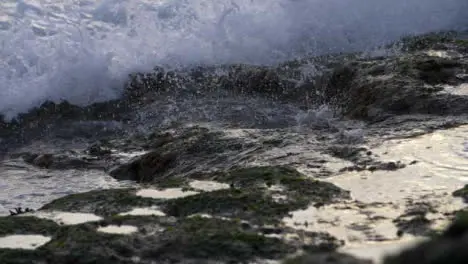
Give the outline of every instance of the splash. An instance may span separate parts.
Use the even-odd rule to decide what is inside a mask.
[[[297,57],[335,52],[362,50],[396,39],[401,35],[459,28],[468,25],[468,20],[462,10],[468,10],[468,3],[463,0],[398,0],[394,1],[348,0],[274,0],[267,1],[253,0],[104,0],[100,1],[82,0],[3,0],[0,4],[0,113],[10,118],[35,106],[46,100],[58,101],[65,100],[81,105],[117,98],[121,92],[123,83],[130,72],[148,70],[157,65],[176,66],[180,65],[234,63],[271,64]]]

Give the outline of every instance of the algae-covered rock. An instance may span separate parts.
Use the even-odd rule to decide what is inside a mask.
[[[135,195],[136,189],[112,189],[108,190],[97,190],[83,193],[73,194],[57,199],[43,206],[40,210],[50,210],[85,213],[93,213],[102,216],[113,215],[119,213],[128,211],[136,207],[146,207],[158,204],[158,200],[149,198],[140,197]]]
[[[276,223],[292,211],[305,208],[311,204],[321,205],[332,203],[338,200],[349,199],[349,192],[332,184],[309,178],[290,167],[276,166],[267,166],[228,170],[224,172],[191,174],[176,182],[185,187],[190,180],[207,180],[231,184],[231,189],[206,192],[166,201],[161,203],[163,210],[169,215],[180,217],[189,216],[193,214],[208,214],[225,217],[245,219],[257,223]],[[160,181],[165,185],[177,183],[168,177],[168,182]]]
[[[59,227],[56,223],[50,220],[42,219],[30,216],[9,216],[5,217],[0,217],[0,238],[12,235],[42,235],[48,237],[53,236]],[[0,243],[0,263],[11,264],[47,263],[45,260],[44,256],[40,251],[23,249],[3,248]]]
[[[275,259],[280,260],[301,249],[311,252],[325,252],[332,251],[343,244],[337,239],[325,233],[304,232],[288,228],[281,224],[281,219],[287,216],[291,211],[306,207],[311,203],[323,204],[349,198],[349,193],[331,184],[310,179],[290,167],[258,167],[228,170],[223,172],[190,174],[175,181],[169,177],[168,181],[175,186],[179,184],[189,189],[192,181],[216,181],[220,183],[229,183],[232,188],[197,192],[185,197],[172,199],[156,199],[137,196],[137,189],[98,190],[85,193],[68,195],[53,201],[39,209],[37,214],[45,210],[88,213],[93,213],[102,217],[91,222],[73,225],[62,225],[52,224],[54,230],[46,234],[51,235],[51,241],[37,249],[35,254],[38,259],[46,259],[52,263],[132,263],[137,260],[141,263],[241,263],[264,259]],[[121,215],[136,208],[156,207],[165,213],[151,216]],[[3,251],[3,255],[27,263],[17,251]],[[282,238],[288,234],[303,237],[299,240],[286,240]],[[23,219],[35,219],[31,215]],[[10,219],[23,220],[19,216]],[[9,228],[8,232],[15,232],[15,229]],[[25,259],[33,254],[24,254]]]
[[[352,256],[346,254],[336,253],[320,253],[316,254],[306,254],[293,258],[285,260],[282,264],[372,264],[372,261],[366,260],[358,259]]]
[[[273,221],[277,221],[295,209],[295,206],[287,203],[281,203],[274,201],[272,197],[264,193],[231,189],[232,190],[222,190],[203,193],[191,196],[168,201],[163,205],[163,209],[167,214],[179,217],[184,217],[199,213],[200,214],[206,214],[250,220],[256,223],[270,223]]]
[[[237,169],[232,170],[221,173],[205,174],[200,174],[198,177],[205,179],[209,179],[222,182],[231,183],[235,187],[241,189],[254,189],[258,188],[269,189],[273,186],[279,187],[277,194],[284,194],[288,196],[288,200],[301,206],[307,205],[311,202],[327,204],[337,199],[350,199],[349,192],[338,187],[332,184],[312,179],[300,173],[296,170],[290,167],[284,166],[264,166],[262,167],[256,167]]]
[[[136,189],[103,190],[71,195],[55,200],[41,208],[42,209],[89,213],[100,215],[110,215],[131,210],[134,207],[147,207],[157,205],[161,206],[162,210],[169,215],[180,217],[184,217],[196,214],[208,214],[225,217],[238,218],[260,223],[276,223],[292,211],[305,208],[311,204],[321,205],[332,203],[339,200],[350,198],[349,192],[329,183],[311,179],[289,167],[275,166],[270,167],[266,166],[231,170],[223,172],[190,174],[185,177],[167,177],[156,182],[161,187],[180,187],[189,188],[189,183],[193,180],[207,180],[230,184],[232,188],[196,193],[190,196],[174,199],[155,199],[136,196]]]
[[[12,249],[4,249],[0,248],[0,263],[5,264],[48,264],[47,258],[45,254],[41,251],[37,250]]]
[[[18,217],[9,216],[5,217],[0,217],[0,236],[3,236],[13,234],[33,234],[50,235],[54,234],[58,226],[55,222],[51,221],[52,220],[41,219],[31,216],[24,216]]]
[[[0,260],[5,259],[6,263],[16,263],[10,261],[14,259],[18,263],[41,263],[41,260],[47,259],[47,263],[135,263],[145,263],[242,263],[259,258],[280,259],[295,251],[294,247],[277,238],[270,238],[258,233],[258,230],[244,228],[240,222],[216,219],[196,218],[190,218],[177,220],[164,217],[133,216],[131,217],[112,217],[99,222],[59,227],[53,235],[52,240],[35,251],[31,252],[16,250],[0,250]],[[100,232],[99,229],[104,226],[136,226],[138,231],[130,234],[116,234]]]

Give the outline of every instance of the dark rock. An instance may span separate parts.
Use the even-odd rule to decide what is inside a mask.
[[[349,145],[334,145],[330,147],[329,148],[329,152],[332,156],[347,160],[354,161],[356,161],[359,157],[359,156],[363,151],[367,151],[367,149],[360,147]]]
[[[161,159],[163,167],[157,167],[155,172],[147,172],[152,175],[142,175],[138,176],[136,172],[140,170],[139,164],[145,156],[135,158],[128,163],[117,167],[111,170],[110,175],[118,179],[123,179],[140,181],[139,177],[149,177],[144,179],[144,181],[169,186],[165,183],[177,181],[176,177],[203,172],[208,168],[212,170],[224,170],[229,169],[235,166],[239,163],[253,158],[252,154],[240,154],[248,150],[252,153],[256,150],[266,150],[274,146],[262,146],[256,143],[251,143],[242,138],[232,138],[224,137],[224,133],[220,132],[214,132],[202,127],[189,127],[187,128],[181,128],[176,131],[155,133],[147,137],[133,138],[126,142],[122,142],[114,146],[118,149],[130,146],[141,146],[142,149],[149,149],[151,154],[146,154],[146,156],[151,155],[157,160]],[[150,168],[156,164],[146,164],[143,165]]]
[[[177,156],[176,154],[171,153],[163,155],[155,151],[153,151],[136,158],[131,161],[127,164],[122,165],[110,170],[109,174],[113,177],[120,180],[131,180],[139,182],[150,182],[162,175],[174,166]]]
[[[468,263],[468,252],[466,248],[468,245],[468,218],[466,212],[461,212],[456,219],[446,231],[441,235],[433,237],[430,241],[422,243],[412,248],[405,250],[401,254],[387,257],[384,262],[386,264],[410,264],[414,263],[425,264],[436,264],[440,263],[461,264]]]
[[[426,218],[425,216],[421,215],[417,216],[415,216],[407,218],[408,219],[401,218],[394,220],[394,222],[398,228],[398,232],[401,233],[406,233],[414,235],[425,235],[429,234],[431,230],[430,229],[431,221]]]
[[[399,162],[393,162],[381,163],[378,165],[378,169],[383,170],[393,171],[396,170],[407,167],[406,166],[406,165],[398,161]]]
[[[467,112],[467,96],[437,93],[442,90],[439,84],[456,85],[462,83],[456,76],[465,72],[468,65],[468,61],[459,56],[454,56],[450,58],[440,58],[428,55],[419,51],[414,51],[406,54],[387,58],[383,60],[376,59],[352,60],[336,68],[332,72],[321,77],[320,81],[325,100],[350,117],[372,121],[381,121],[393,115],[409,114],[454,115],[461,115]],[[459,44],[454,37],[451,42],[439,43],[449,49],[459,52],[464,52],[463,44]],[[376,76],[375,67],[380,67],[381,76]]]
[[[27,163],[31,164],[40,168],[57,170],[78,169],[104,169],[105,165],[98,163],[93,163],[83,159],[84,158],[73,157],[73,154],[40,154],[26,153],[22,154],[23,160]]]
[[[30,212],[32,212],[35,210],[28,208],[24,209],[24,210],[20,207],[18,207],[14,209],[14,211],[9,210],[10,214],[10,216],[18,215]]]
[[[100,144],[98,143],[91,145],[87,150],[87,151],[90,155],[97,156],[102,156],[111,154],[111,153],[110,149],[106,148]]]
[[[53,161],[53,155],[51,154],[45,154],[41,155],[38,155],[32,162],[32,164],[41,168],[48,168],[52,165]]]
[[[171,142],[175,140],[174,136],[170,133],[164,133],[162,134],[151,134],[148,139],[149,144],[145,147],[148,149],[156,149],[162,147],[166,144]]]
[[[315,254],[307,254],[303,255],[284,261],[283,264],[370,264],[374,263],[370,260],[359,259],[349,255],[340,253],[317,253]]]

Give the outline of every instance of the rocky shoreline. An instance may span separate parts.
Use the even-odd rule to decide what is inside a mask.
[[[462,147],[465,142],[461,136],[468,128],[468,40],[463,33],[448,32],[406,38],[379,56],[360,53],[331,55],[288,62],[275,66],[230,65],[171,70],[157,67],[153,73],[132,74],[121,99],[82,107],[69,104],[48,102],[13,120],[0,122],[1,177],[16,169],[42,172],[53,178],[68,173],[105,175],[127,185],[45,198],[43,205],[34,212],[17,211],[11,216],[0,216],[0,263],[386,263],[465,263],[468,257],[463,249],[467,238],[467,218],[461,198],[467,200],[463,159],[443,153],[454,145]],[[365,258],[357,249],[392,244],[412,238],[426,238],[417,247],[382,260]],[[442,163],[447,161],[460,163],[460,169],[452,172]]]

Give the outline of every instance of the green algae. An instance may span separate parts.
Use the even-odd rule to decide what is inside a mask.
[[[267,194],[260,192],[254,192],[244,191],[237,189],[231,189],[229,190],[222,190],[202,193],[182,198],[166,201],[161,207],[166,214],[178,217],[184,217],[196,214],[207,214],[219,216],[246,219],[259,223],[266,223],[277,222],[283,216],[287,215],[289,211],[295,210],[288,204],[277,203]]]
[[[232,188],[228,189],[202,193],[186,197],[166,201],[162,202],[162,208],[167,214],[179,217],[184,217],[199,213],[218,215],[228,217],[245,219],[258,222],[276,223],[292,211],[306,208],[310,203],[321,204],[327,204],[339,199],[349,199],[349,192],[341,189],[332,184],[308,178],[293,168],[281,166],[265,166],[240,169],[223,172],[192,175],[195,179],[211,180],[231,184]],[[287,197],[283,200],[273,199],[275,194]],[[280,186],[279,190],[271,190],[272,186]]]
[[[293,247],[276,238],[265,237],[254,230],[246,230],[236,221],[229,221],[218,219],[210,219],[198,217],[184,219],[170,230],[166,231],[165,235],[176,238],[163,246],[164,251],[157,251],[152,253],[173,255],[182,254],[186,258],[223,260],[237,263],[241,263],[259,257],[277,259],[295,251]]]

